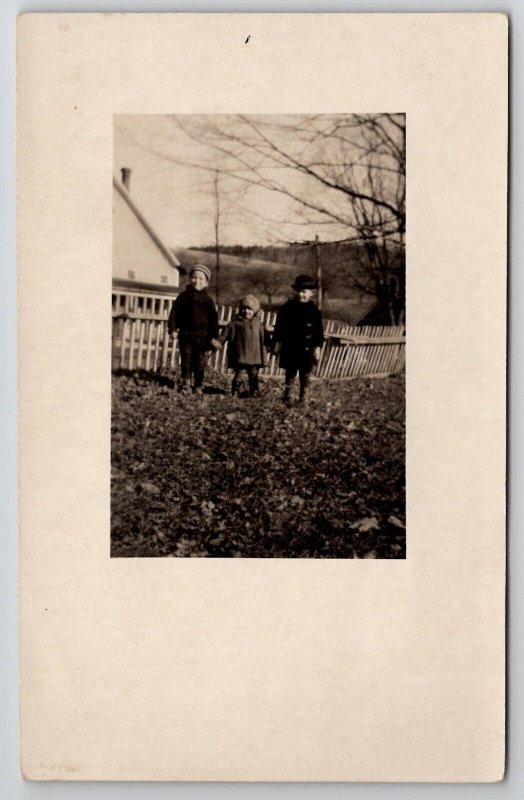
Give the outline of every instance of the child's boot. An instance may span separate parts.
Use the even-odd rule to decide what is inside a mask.
[[[251,397],[258,397],[260,393],[259,392],[259,382],[257,374],[249,374],[249,393]]]
[[[180,383],[178,389],[179,393],[183,394],[187,394],[186,395],[191,393],[191,383],[189,379],[183,379]]]
[[[285,387],[283,397],[283,401],[285,405],[290,406],[291,404],[291,385],[286,384]]]
[[[301,379],[300,384],[299,398],[298,402],[301,404],[305,404],[307,400],[308,380],[307,376],[305,376]]]

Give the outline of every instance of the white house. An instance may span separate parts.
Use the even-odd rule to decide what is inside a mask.
[[[113,288],[169,294],[174,293],[179,286],[180,274],[185,272],[176,257],[167,247],[139,209],[131,196],[129,189],[130,170],[123,168],[121,181],[113,176]]]

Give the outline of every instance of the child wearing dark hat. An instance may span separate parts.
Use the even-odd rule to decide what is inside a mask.
[[[201,395],[205,368],[206,353],[211,347],[211,341],[218,336],[218,316],[215,303],[207,291],[207,286],[212,273],[206,265],[197,264],[191,268],[189,275],[189,286],[174,300],[168,320],[168,330],[171,335],[178,335],[181,363],[181,379],[180,391],[187,393],[191,388],[191,374],[194,379],[193,392]]]
[[[243,371],[247,372],[250,397],[258,395],[259,382],[258,378],[259,368],[267,365],[267,354],[264,343],[265,333],[260,311],[260,303],[254,295],[247,295],[239,300],[239,311],[233,320],[229,323],[223,336],[212,342],[213,347],[221,347],[226,341],[228,345],[228,368],[235,370],[231,388],[232,395],[237,395],[240,387],[241,375]]]
[[[310,375],[320,356],[320,350],[324,341],[321,311],[317,307],[312,300],[316,284],[308,275],[298,275],[292,287],[296,295],[284,304],[277,315],[273,337],[273,352],[279,355],[280,367],[285,368],[285,389],[283,399],[286,404],[290,404],[292,388],[298,372],[300,387],[299,402],[305,402]]]

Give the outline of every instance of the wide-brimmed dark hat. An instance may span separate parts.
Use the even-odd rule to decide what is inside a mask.
[[[295,281],[291,288],[297,291],[305,289],[314,290],[317,288],[317,284],[310,276],[302,274],[296,277]]]

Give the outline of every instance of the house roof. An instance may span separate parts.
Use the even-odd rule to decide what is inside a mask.
[[[112,285],[113,290],[121,290],[137,292],[147,292],[148,294],[171,295],[176,295],[179,291],[178,287],[172,286],[165,284],[159,284],[142,281],[132,280],[116,277],[118,278],[113,278]]]
[[[355,318],[353,325],[357,325],[362,324],[364,320],[374,312],[379,306],[378,301],[374,298],[368,298],[366,303],[364,303],[361,312]]]
[[[172,267],[176,269],[183,275],[185,271],[181,266],[179,261],[176,257],[165,245],[158,234],[152,227],[138,207],[123,184],[113,176],[113,186],[118,192],[130,209],[162,254]]]
[[[333,302],[331,298],[327,297],[323,304],[323,315],[325,319],[330,319],[336,322],[342,322],[351,326],[358,326],[373,310],[377,305],[376,297],[366,296],[364,297],[355,297],[343,299],[337,299]]]

